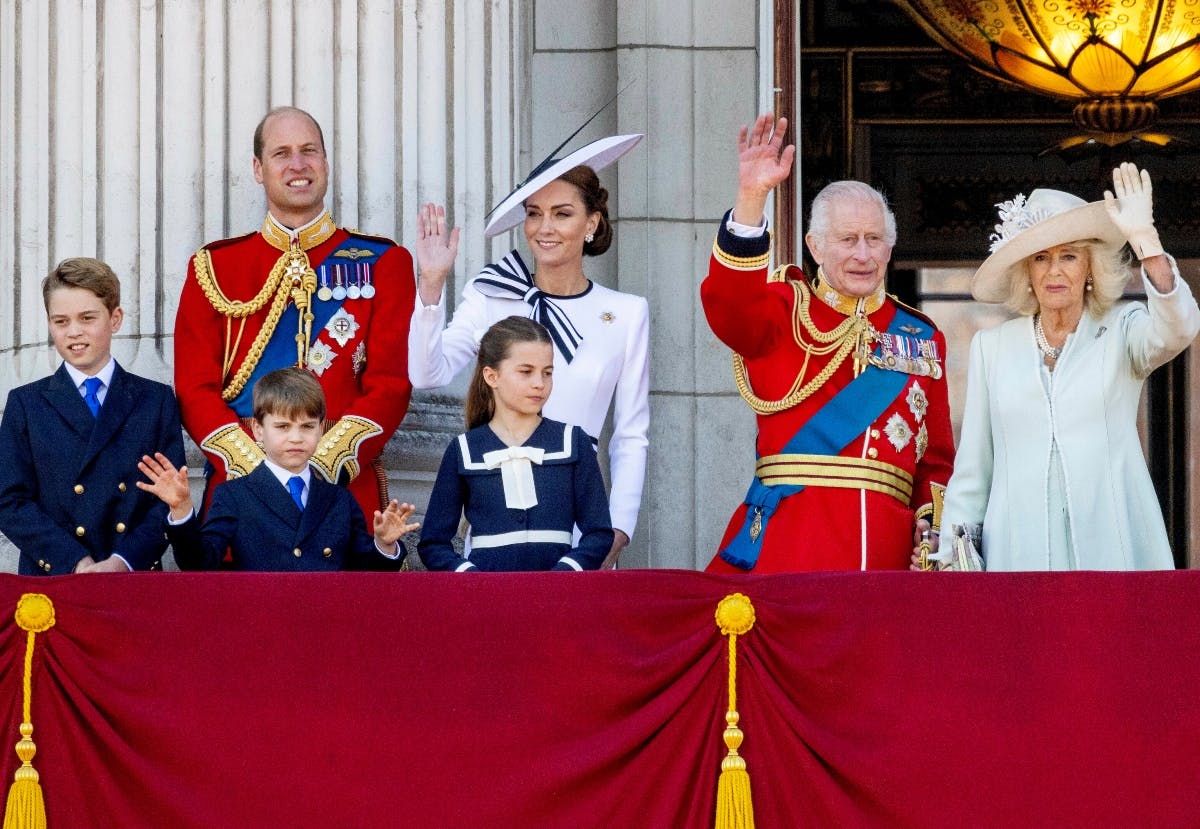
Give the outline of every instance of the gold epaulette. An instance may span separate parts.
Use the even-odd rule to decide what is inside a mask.
[[[261,463],[265,456],[262,450],[238,424],[229,424],[215,430],[200,443],[201,448],[218,455],[224,459],[226,466],[226,474],[228,478],[240,477],[248,474]]]
[[[788,278],[787,274],[789,269],[794,266],[785,264],[777,267],[768,277],[767,282],[770,283],[778,283],[787,282]],[[801,275],[801,281],[803,281],[803,275]]]
[[[376,435],[382,434],[382,427],[370,419],[354,415],[346,415],[332,425],[318,443],[318,448],[309,463],[329,482],[337,483],[342,470],[345,469],[351,481],[360,473],[360,465],[357,459],[358,446],[364,441]]]

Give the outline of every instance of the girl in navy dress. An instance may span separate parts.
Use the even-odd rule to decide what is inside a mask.
[[[430,499],[418,551],[427,569],[505,571],[598,569],[613,544],[613,534],[607,499],[592,441],[581,428],[542,417],[540,412],[551,392],[554,361],[552,341],[545,328],[526,317],[510,317],[493,324],[480,340],[477,364],[468,393],[466,408],[467,431],[447,447]],[[451,545],[464,511],[471,528],[468,553],[460,556]],[[579,544],[573,546],[573,527],[580,530]]]

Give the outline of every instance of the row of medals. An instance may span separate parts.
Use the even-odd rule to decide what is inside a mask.
[[[360,298],[371,299],[377,291],[371,281],[372,277],[369,263],[355,263],[344,265],[320,265],[317,270],[318,281],[320,286],[316,293],[318,299],[322,301],[336,300],[341,301],[347,299],[356,300]],[[330,269],[334,272],[333,287],[330,287]]]

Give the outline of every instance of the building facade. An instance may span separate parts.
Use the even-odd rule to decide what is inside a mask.
[[[418,204],[443,201],[464,233],[451,289],[454,299],[480,266],[523,242],[516,233],[484,241],[484,215],[532,166],[619,89],[624,91],[576,143],[614,132],[645,132],[643,145],[601,176],[613,195],[616,242],[611,252],[589,264],[589,276],[604,285],[648,297],[652,311],[650,455],[641,521],[623,565],[692,568],[707,563],[747,475],[753,444],[753,419],[733,389],[728,352],[714,340],[699,309],[698,292],[716,223],[735,193],[737,128],[770,102],[774,5],[768,0],[395,0],[189,0],[145,2],[134,0],[0,0],[0,271],[13,276],[0,290],[0,392],[49,374],[58,361],[47,335],[39,281],[62,258],[83,255],[104,259],[121,275],[126,320],[113,349],[119,361],[134,372],[169,382],[175,314],[188,258],[202,243],[257,230],[266,207],[251,168],[253,128],[271,106],[294,105],[311,111],[324,128],[331,169],[329,206],[337,223],[411,244]],[[424,505],[442,449],[461,425],[462,383],[434,394],[418,393],[385,456],[394,496]],[[11,548],[0,568],[15,571]]]

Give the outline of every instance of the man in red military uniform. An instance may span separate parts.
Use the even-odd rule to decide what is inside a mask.
[[[175,327],[175,385],[185,428],[204,451],[209,464],[206,497],[220,481],[249,473],[264,456],[250,436],[251,392],[257,377],[290,364],[306,367],[318,377],[325,393],[329,422],[310,464],[313,473],[329,481],[348,484],[367,517],[386,503],[386,481],[378,457],[406,412],[412,388],[407,377],[407,338],[415,287],[412,256],[394,242],[336,227],[324,204],[328,180],[328,164],[321,129],[308,113],[287,106],[268,113],[254,133],[254,176],[264,188],[268,212],[259,232],[209,244],[196,253],[190,262]]]
[[[834,182],[815,197],[806,243],[820,269],[811,286],[797,266],[788,265],[768,276],[770,239],[763,212],[769,192],[790,173],[795,146],[782,147],[786,121],[765,114],[739,136],[739,191],[735,208],[722,220],[700,296],[712,331],[735,352],[735,377],[741,394],[758,414],[756,473],[743,504],[735,512],[708,571],[754,573],[842,569],[908,569],[914,549],[929,529],[937,530],[941,494],[950,476],[954,451],[944,372],[945,340],[930,320],[884,293],[883,284],[895,237],[895,220],[881,195],[862,182]]]

